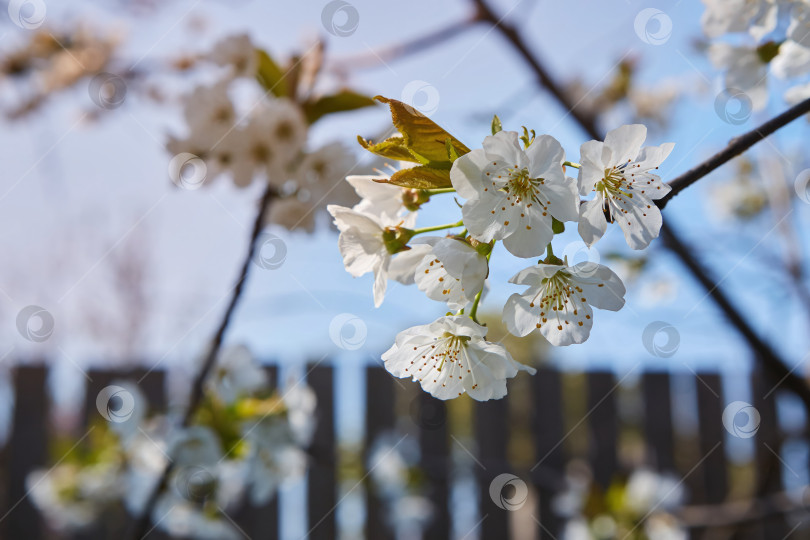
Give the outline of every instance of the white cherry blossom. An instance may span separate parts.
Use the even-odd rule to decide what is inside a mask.
[[[488,273],[488,263],[486,258],[467,242],[456,238],[434,238],[430,251],[416,268],[415,281],[419,289],[426,293],[429,298],[442,302],[446,302],[449,308],[455,310],[461,309],[474,300],[477,293],[482,289]]]
[[[474,399],[480,401],[501,398],[507,394],[506,379],[514,377],[521,370],[534,374],[534,368],[516,362],[502,345],[485,341],[486,328],[463,316],[440,317],[430,324],[410,328],[399,333],[393,346],[381,356],[387,370],[395,376],[401,378],[412,377],[414,381],[419,381],[423,389],[438,399],[446,400],[457,397],[466,392]]]
[[[508,299],[503,311],[503,320],[510,332],[520,338],[537,329],[552,345],[563,346],[585,342],[589,336],[593,322],[592,317],[592,307],[617,311],[624,305],[625,288],[618,276],[607,267],[586,261],[572,266],[548,264],[540,264],[524,269],[510,279],[510,283],[529,286],[523,293],[515,293]]]
[[[267,386],[267,374],[258,363],[248,348],[242,345],[238,345],[227,349],[220,354],[214,370],[207,382],[207,388],[226,404],[231,404],[239,397],[252,394]]]
[[[313,233],[317,218],[328,204],[348,205],[354,203],[357,199],[352,190],[343,180],[345,173],[351,169],[353,165],[351,154],[345,146],[339,143],[330,143],[313,152],[306,153],[300,160],[289,181],[280,186],[280,191],[285,192],[283,198],[273,200],[265,216],[265,224],[277,224],[289,230],[303,230]]]
[[[206,136],[212,147],[222,137],[233,128],[236,121],[236,113],[231,99],[228,93],[228,81],[222,81],[210,86],[200,86],[196,88],[184,99],[184,117],[191,133],[195,133],[199,136]]]
[[[735,46],[728,43],[712,43],[708,49],[708,58],[717,69],[726,70],[724,81],[726,89],[734,89],[742,91],[751,99],[753,110],[761,110],[766,106],[768,99],[767,79],[768,69],[768,64],[762,61],[756,47],[744,46]]]
[[[308,131],[308,125],[303,112],[297,104],[288,98],[277,98],[265,103],[262,114],[257,115],[266,122],[260,125],[268,130],[262,132],[261,136],[270,140],[274,149],[290,163],[298,158],[298,154],[303,151]]]
[[[810,39],[805,39],[809,46],[805,46],[790,40],[788,40],[781,44],[779,48],[779,54],[771,61],[771,67],[774,75],[780,78],[785,79],[801,76],[810,71]]]
[[[379,307],[383,300],[390,271],[393,275],[407,279],[408,268],[413,269],[411,257],[407,257],[403,260],[396,256],[392,269],[392,255],[388,250],[383,234],[397,224],[391,223],[385,224],[376,216],[361,213],[349,208],[336,205],[328,205],[327,209],[334,218],[334,223],[340,232],[338,243],[346,270],[356,278],[370,272],[374,272],[374,297],[375,307]],[[409,227],[415,220],[415,213],[399,225]]]
[[[475,150],[457,159],[451,168],[451,181],[458,194],[467,200],[462,208],[464,224],[474,238],[486,243],[492,240],[503,240],[506,248],[514,255],[525,258],[540,255],[553,237],[552,216],[561,221],[576,221],[578,198],[574,181],[565,177],[562,166],[565,159],[564,151],[557,140],[547,135],[538,136],[526,150],[522,149],[517,132],[500,131],[497,135],[485,137],[482,149]]]
[[[703,0],[706,10],[701,19],[703,30],[708,37],[715,38],[731,32],[748,32],[758,40],[775,29],[777,24],[778,6],[778,0]]]
[[[358,211],[377,215],[386,220],[394,221],[404,216],[408,211],[405,207],[403,197],[405,189],[394,185],[375,181],[375,179],[387,179],[391,177],[383,173],[375,175],[355,175],[347,176],[346,180],[354,189],[361,200],[354,208]]]
[[[255,47],[247,34],[238,34],[225,37],[216,43],[209,55],[209,59],[219,66],[230,67],[233,77],[251,77],[255,76],[258,65],[258,56]]]
[[[604,142],[590,140],[581,146],[581,167],[579,173],[579,189],[583,197],[595,192],[595,198],[584,202],[580,207],[579,234],[589,247],[604,235],[607,225],[606,213],[621,227],[628,245],[634,249],[643,249],[658,236],[662,222],[661,213],[653,201],[665,195],[672,189],[653,173],[669,154],[675,145],[671,142],[657,147],[642,147],[647,131],[645,126],[636,124],[623,126],[608,132]]]
[[[805,47],[810,47],[810,2],[803,2],[794,2],[791,7],[790,18],[790,23],[787,30],[787,37],[794,42]]]
[[[810,98],[810,83],[805,83],[805,84],[794,86],[786,91],[784,97],[787,103],[791,105],[795,105],[809,98]]]

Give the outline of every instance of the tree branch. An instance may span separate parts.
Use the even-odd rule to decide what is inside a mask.
[[[806,409],[810,414],[810,388],[802,378],[796,375],[770,346],[760,339],[738,311],[733,306],[719,287],[708,275],[693,257],[692,253],[669,227],[662,227],[661,232],[665,245],[680,259],[696,280],[702,284],[712,299],[727,316],[730,323],[740,332],[763,365],[774,377],[799,396],[805,404]],[[543,67],[538,59],[529,49],[515,29],[502,23],[489,8],[484,0],[470,0],[478,7],[483,19],[491,23],[510,43],[537,75],[540,82],[561,104],[570,110],[572,115],[583,130],[594,139],[602,139],[597,129],[595,119],[577,111],[560,87]],[[673,191],[678,191],[710,172],[789,122],[810,111],[810,98],[755,130],[733,140],[727,148],[709,160],[674,181]]]
[[[663,209],[669,201],[684,189],[750,148],[755,144],[791,122],[810,112],[810,97],[777,116],[752,130],[731,140],[729,144],[722,150],[703,162],[669,182],[672,189],[668,194],[657,202],[657,206]]]
[[[662,223],[661,237],[667,248],[671,250],[691,272],[696,280],[706,289],[707,293],[726,316],[731,323],[742,335],[756,354],[758,359],[778,383],[795,393],[804,403],[806,409],[810,411],[810,388],[802,378],[793,373],[779,357],[778,353],[759,337],[754,330],[734,307],[726,295],[708,274],[690,254],[689,250],[667,223]]]
[[[364,54],[335,59],[330,62],[330,69],[341,73],[350,70],[366,69],[375,67],[397,59],[415,54],[452,39],[481,20],[477,12],[472,15],[459,21],[453,22],[441,28],[408,41]]]
[[[234,311],[243,292],[250,268],[256,249],[256,241],[263,229],[266,214],[271,203],[277,195],[276,189],[268,184],[260,201],[251,233],[248,249],[241,268],[240,273],[231,295],[230,301],[224,313],[200,370],[192,383],[190,399],[181,423],[181,428],[188,427],[198,406],[202,400],[205,382],[216,363],[227,330],[231,322]],[[151,517],[159,497],[168,484],[168,480],[174,468],[173,462],[169,460],[147,502],[141,515],[135,519],[131,531],[126,537],[135,540],[139,540],[145,537],[150,530]]]
[[[510,43],[521,55],[530,66],[538,78],[540,83],[557,101],[562,106],[572,115],[580,126],[594,139],[599,139],[599,132],[594,118],[584,111],[577,108],[577,104],[571,101],[563,88],[556,84],[553,78],[540,61],[537,56],[530,51],[524,41],[513,27],[503,22],[502,18],[497,17],[484,0],[472,0],[479,13],[478,19],[492,24]]]

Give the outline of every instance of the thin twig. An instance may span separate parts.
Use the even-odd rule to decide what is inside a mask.
[[[406,56],[410,56],[450,40],[459,34],[471,27],[480,20],[478,14],[476,13],[471,16],[459,21],[455,21],[441,28],[408,41],[380,49],[374,50],[366,54],[355,55],[344,58],[338,58],[330,61],[330,69],[341,73],[349,70],[353,71],[378,67],[382,64],[393,61]]]
[[[728,300],[724,293],[695,260],[692,253],[669,227],[662,227],[661,234],[664,243],[681,261],[692,274],[706,289],[709,295],[727,316],[729,321],[742,335],[768,371],[802,399],[806,409],[810,414],[810,388],[803,379],[794,373],[772,348],[759,338],[745,319]],[[594,139],[601,139],[595,120],[584,112],[577,111],[565,94],[527,46],[515,29],[501,23],[489,8],[484,0],[471,0],[478,8],[488,22],[503,35],[531,67],[544,87],[564,106],[570,110],[573,117],[584,131]],[[783,126],[810,111],[810,98],[754,130],[733,140],[727,148],[673,181],[673,192],[678,192]]]
[[[777,492],[753,499],[734,501],[715,504],[685,506],[674,512],[686,527],[692,528],[715,527],[739,525],[759,521],[771,516],[796,512],[807,512],[806,508],[796,503],[789,493],[783,492]]]
[[[596,126],[595,118],[576,106],[562,87],[557,84],[536,55],[529,50],[525,42],[514,28],[497,17],[484,0],[472,0],[479,13],[478,19],[491,23],[510,43],[521,55],[537,76],[541,85],[569,112],[589,135],[595,139],[599,139],[599,132]]]
[[[669,182],[672,189],[668,194],[657,202],[658,207],[663,209],[670,200],[684,189],[732,159],[738,156],[782,127],[810,112],[810,97],[770,120],[748,132],[735,138],[722,150],[703,162]]]
[[[263,229],[266,214],[271,203],[277,194],[276,189],[268,184],[259,204],[250,238],[247,252],[243,262],[239,276],[232,292],[230,301],[224,313],[200,370],[192,383],[190,399],[181,423],[181,428],[188,427],[203,397],[205,381],[216,363],[224,338],[239,300],[242,295],[256,249],[257,239]],[[141,540],[150,530],[151,516],[160,495],[167,486],[169,477],[174,469],[174,463],[170,460],[165,467],[140,516],[134,520],[132,534],[126,536],[134,540]]]

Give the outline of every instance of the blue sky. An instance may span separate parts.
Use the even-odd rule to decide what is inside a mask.
[[[200,354],[221,312],[245,246],[258,189],[237,191],[224,181],[194,193],[175,190],[166,173],[169,156],[162,146],[167,134],[181,129],[178,106],[157,106],[131,91],[124,106],[90,125],[80,118],[93,105],[80,85],[30,119],[0,133],[0,158],[3,162],[0,243],[11,256],[0,276],[0,311],[9,322],[24,305],[41,304],[54,314],[57,329],[49,342],[34,346],[19,337],[11,324],[5,336],[14,356],[52,356],[66,378],[82,379],[78,367],[101,362],[115,349],[116,334],[105,335],[106,324],[127,311],[110,280],[109,262],[117,256],[146,246],[144,290],[149,302],[149,323],[135,356],[183,367]],[[496,3],[560,79],[580,77],[588,87],[605,83],[619,58],[637,58],[641,86],[673,81],[684,91],[668,131],[652,133],[648,143],[676,142],[676,148],[660,171],[667,180],[722,147],[729,139],[785,107],[776,88],[768,109],[738,127],[724,123],[714,112],[714,98],[721,89],[720,76],[692,44],[702,36],[698,21],[704,7],[696,2],[506,2]],[[428,322],[444,311],[414,288],[392,287],[381,309],[373,309],[370,276],[354,280],[343,269],[333,232],[323,227],[314,235],[273,230],[287,242],[288,258],[279,270],[254,270],[227,341],[248,343],[259,356],[295,364],[329,355],[340,358],[341,380],[352,381],[359,365],[377,360],[400,329]],[[148,69],[185,52],[203,51],[229,32],[246,32],[278,58],[302,49],[316,36],[326,37],[329,58],[346,58],[421,35],[467,15],[469,6],[461,1],[391,3],[352,1],[359,15],[358,31],[347,37],[330,36],[320,24],[324,2],[202,1],[171,1],[148,17],[134,17],[114,2],[48,2],[48,20],[56,25],[79,20],[104,29],[124,31],[126,57]],[[401,61],[351,74],[350,86],[366,92],[399,98],[410,84],[428,83],[439,97],[433,118],[473,148],[487,135],[492,113],[500,113],[508,130],[524,125],[559,138],[571,160],[587,137],[545,93],[535,90],[531,73],[497,33],[480,25],[438,47]],[[708,368],[736,371],[748,364],[748,350],[676,260],[655,244],[650,250],[655,262],[646,278],[628,285],[628,305],[619,313],[597,312],[593,333],[586,344],[553,351],[553,358],[564,367],[609,366],[623,372],[638,365],[674,370]],[[766,271],[776,238],[767,219],[745,230],[713,219],[708,188],[731,172],[733,164],[684,192],[669,205],[664,215],[695,247],[695,255],[705,262],[756,328],[793,362],[800,361],[807,347],[806,319],[775,272]],[[352,145],[356,134],[372,136],[388,128],[387,112],[382,108],[328,119],[312,131],[312,144],[340,140]],[[339,350],[329,338],[330,321],[343,312],[356,315],[367,325],[366,345],[351,353]],[[637,13],[647,7],[660,7],[672,20],[672,36],[662,46],[644,43],[633,30]],[[681,347],[671,359],[655,358],[644,349],[641,336],[646,325],[661,320],[678,329]],[[496,311],[515,289],[505,280],[526,264],[499,251],[491,267],[493,290],[482,309]],[[807,128],[801,121],[756,150],[762,154],[790,151]],[[669,278],[676,294],[666,302],[651,302],[645,283]],[[446,223],[449,206],[430,203],[419,224]],[[173,94],[191,86],[183,76],[163,73],[154,79]],[[615,229],[596,246],[600,253],[627,249]],[[25,31],[5,22],[0,47],[10,47]],[[807,208],[801,207],[791,218],[806,226]],[[791,179],[804,164],[785,164]],[[577,240],[575,232],[567,232],[560,245]]]

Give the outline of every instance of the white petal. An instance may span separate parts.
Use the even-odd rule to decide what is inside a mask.
[[[646,248],[652,240],[658,237],[662,223],[662,217],[659,209],[649,198],[639,193],[635,193],[633,198],[617,197],[611,199],[611,214],[614,220],[621,228],[628,244],[633,249],[640,250]]]
[[[476,249],[466,242],[451,238],[445,238],[436,243],[433,249],[433,253],[442,263],[450,276],[458,278],[462,281],[468,297],[471,293],[473,297],[483,287],[488,271],[488,264],[485,256],[478,253]]]
[[[375,307],[379,307],[383,301],[387,286],[387,272],[390,261],[390,257],[386,257],[381,260],[381,263],[376,266],[374,274],[374,287],[373,285],[374,303]]]
[[[590,247],[604,235],[607,227],[607,222],[603,210],[603,198],[599,194],[595,199],[583,202],[580,207],[580,216],[578,226],[578,232],[585,244]]]
[[[509,279],[509,283],[520,285],[528,285],[530,286],[539,285],[542,279],[551,277],[557,273],[560,270],[565,268],[565,266],[545,264],[539,264],[524,269],[519,272]]]
[[[417,267],[414,275],[417,287],[433,300],[447,303],[450,309],[456,310],[466,306],[477,291],[465,291],[461,279],[450,276],[441,261],[432,252],[427,255]]]
[[[602,158],[604,143],[598,141],[592,140],[581,145],[580,152],[581,167],[578,173],[578,185],[580,194],[586,196],[594,190],[596,183],[604,177],[605,170],[607,167]]]
[[[394,256],[389,266],[388,277],[397,281],[405,285],[410,285],[414,283],[414,273],[417,266],[431,250],[431,244],[441,239],[437,237],[431,238],[427,237],[418,239],[425,243],[411,244],[411,249],[399,253]]]
[[[469,200],[462,206],[462,215],[465,227],[478,240],[486,243],[494,239],[501,240],[506,232],[506,227],[499,221],[496,209],[507,208],[506,195],[501,193],[497,194],[486,192],[480,197]],[[496,210],[496,214],[491,213]]]
[[[529,173],[534,178],[545,177],[547,172],[553,169],[559,169],[562,173],[562,164],[565,160],[565,153],[559,142],[553,137],[549,135],[542,135],[535,138],[532,144],[524,151],[529,161]]]
[[[359,229],[352,228],[340,234],[338,241],[338,246],[343,259],[345,268],[352,276],[357,277],[374,270],[381,260],[381,254],[385,249],[381,239],[377,242],[374,238],[359,233]]]
[[[526,336],[536,329],[537,320],[537,316],[529,306],[530,301],[525,299],[518,293],[513,293],[505,303],[502,319],[508,330],[512,334],[518,337],[522,337]]]
[[[611,165],[618,165],[633,160],[637,157],[646,138],[647,131],[646,126],[639,124],[634,124],[630,125],[624,125],[609,132],[605,138],[605,146],[611,149]]]
[[[506,163],[510,167],[517,164],[520,169],[527,165],[528,161],[526,155],[523,151],[520,144],[518,133],[513,131],[502,131],[494,135],[486,137],[483,142],[483,148],[489,161],[494,161]]]
[[[477,149],[468,153],[454,161],[450,173],[451,182],[453,187],[462,198],[469,199],[476,197],[479,193],[483,191],[483,185],[484,169],[489,161],[483,149]]]
[[[780,46],[779,53],[771,63],[772,70],[775,75],[780,78],[785,79],[803,75],[810,67],[810,48],[801,45],[793,41],[788,40]]]
[[[536,302],[534,310],[538,313],[535,322],[541,325],[539,329],[543,336],[554,346],[564,346],[582,343],[588,339],[593,323],[592,317],[593,313],[589,304],[580,297],[573,295],[570,301],[564,305],[562,309],[548,309]]]
[[[510,225],[517,224],[515,230],[504,239],[504,246],[509,252],[518,257],[528,258],[542,255],[554,235],[552,229],[550,216],[543,216],[534,212],[522,218],[516,215]]]
[[[343,206],[335,205],[327,205],[327,211],[334,217],[334,222],[339,231],[343,231],[351,227],[357,227],[366,230],[381,229],[380,225],[374,217]]]
[[[580,200],[577,187],[577,182],[572,178],[567,178],[563,177],[559,179],[551,180],[547,179],[541,190],[542,196],[547,198],[548,203],[548,207],[550,214],[560,221],[577,221],[579,216],[579,210]]]
[[[579,285],[583,290],[582,294],[590,305],[597,308],[618,311],[625,305],[624,297],[626,290],[620,278],[606,266],[592,263],[585,261],[570,268],[569,272],[576,277]]]

